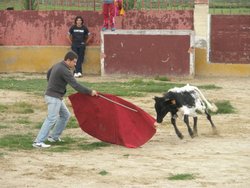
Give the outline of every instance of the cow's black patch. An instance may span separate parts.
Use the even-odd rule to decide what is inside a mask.
[[[176,101],[176,105],[178,109],[179,108],[183,106],[184,105],[190,107],[194,107],[195,105],[195,98],[191,95],[195,92],[193,91],[186,92],[188,91],[186,91],[178,93],[176,92],[171,92],[171,91],[167,93],[164,95],[164,99],[165,98],[172,100],[174,99]]]

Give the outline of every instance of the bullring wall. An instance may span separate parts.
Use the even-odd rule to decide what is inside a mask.
[[[4,11],[0,11],[1,20],[0,21],[0,72],[46,72],[50,66],[58,61],[62,60],[64,53],[70,49],[66,36],[69,28],[73,23],[75,16],[79,15],[83,16],[85,24],[86,24],[92,34],[92,39],[87,48],[85,65],[83,65],[85,74],[100,74],[100,33],[103,18],[101,12],[83,11]],[[116,26],[117,30],[124,29],[130,30],[137,29],[148,29],[193,30],[193,11],[180,10],[182,11],[149,11],[145,12],[141,11],[131,11],[127,12],[126,17],[116,17]]]

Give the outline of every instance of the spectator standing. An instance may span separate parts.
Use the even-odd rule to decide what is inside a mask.
[[[102,31],[106,31],[109,27],[110,25],[111,31],[115,31],[115,19],[114,21],[115,15],[115,4],[113,4],[117,1],[115,0],[103,0],[103,13],[104,21]]]
[[[75,18],[74,25],[70,27],[68,34],[68,38],[71,43],[71,48],[78,56],[74,72],[74,76],[75,78],[82,77],[83,73],[82,68],[82,64],[84,63],[84,59],[86,46],[88,43],[90,39],[89,34],[90,36],[90,33],[88,29],[84,24],[84,21],[82,17],[80,16],[78,16]]]

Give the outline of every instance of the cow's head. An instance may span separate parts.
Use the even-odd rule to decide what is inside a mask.
[[[163,119],[167,114],[167,113],[171,111],[171,108],[174,104],[175,106],[175,101],[164,97],[154,97],[155,103],[155,108],[157,115],[156,119],[157,123],[160,123],[164,120]]]

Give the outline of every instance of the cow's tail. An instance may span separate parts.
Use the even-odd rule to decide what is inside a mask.
[[[213,103],[211,103],[208,101],[207,100],[200,90],[196,87],[193,88],[199,93],[199,94],[201,98],[206,104],[209,110],[213,111],[211,112],[216,112],[218,110],[217,106]]]

